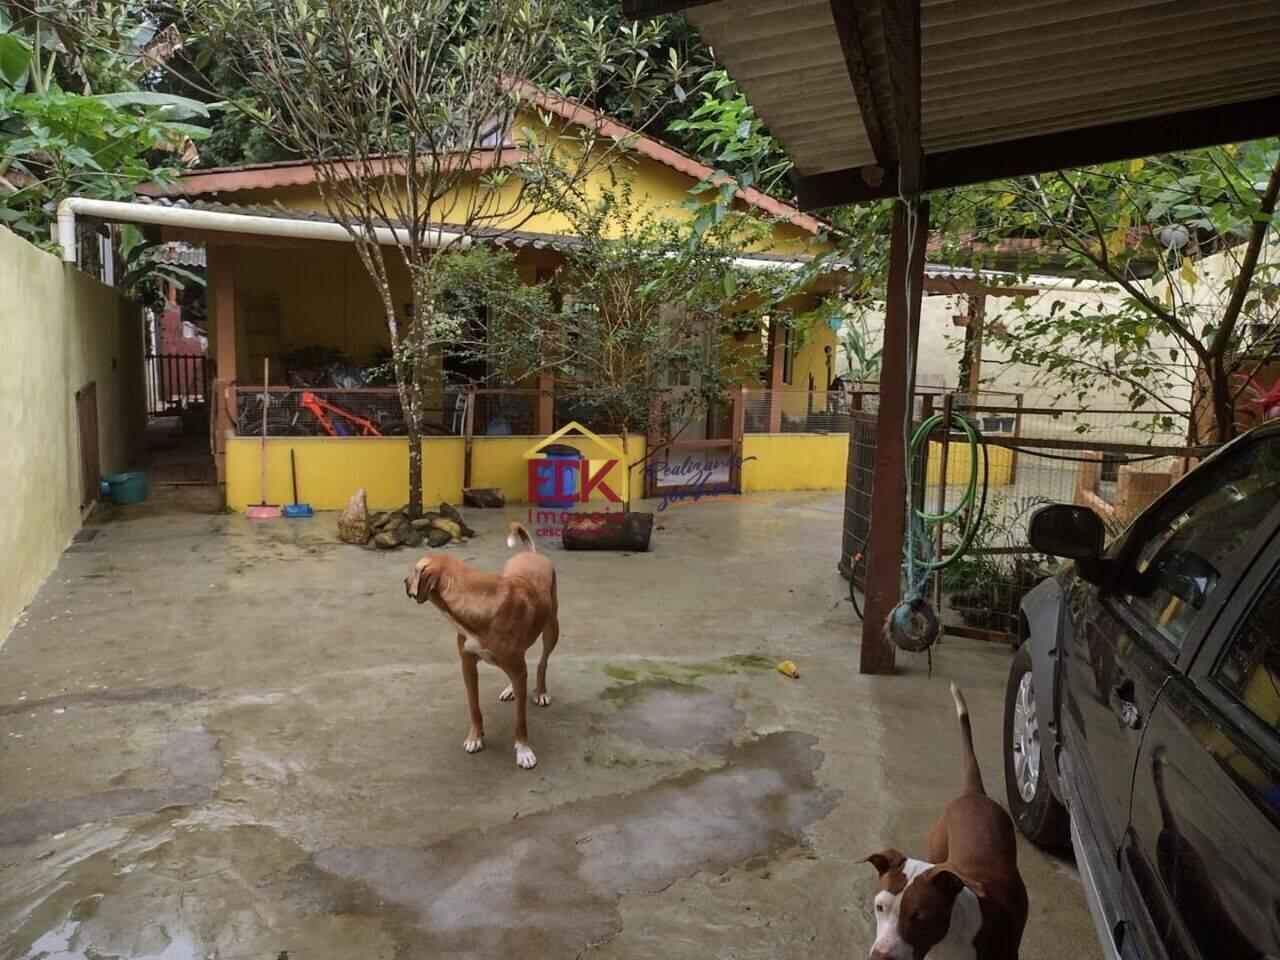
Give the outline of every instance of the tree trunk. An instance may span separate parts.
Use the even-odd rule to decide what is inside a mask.
[[[632,495],[630,469],[630,459],[628,437],[628,432],[625,426],[621,428],[621,438],[623,454],[624,485],[623,510],[624,514],[630,512]]]
[[[1210,380],[1210,393],[1215,429],[1214,443],[1224,443],[1234,438],[1237,429],[1236,425],[1235,404],[1228,375],[1221,355],[1214,355],[1208,373]]]
[[[423,513],[423,480],[422,434],[415,419],[410,421],[408,441],[409,449],[409,516],[415,519],[421,517]]]

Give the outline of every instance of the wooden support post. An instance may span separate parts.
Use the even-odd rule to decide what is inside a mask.
[[[464,474],[463,486],[466,490],[472,486],[473,458],[474,414],[476,395],[474,388],[466,392],[463,423],[464,443]]]
[[[859,672],[884,675],[894,671],[894,646],[885,629],[887,619],[901,598],[901,574],[906,517],[906,437],[912,414],[910,399],[914,391],[914,362],[919,327],[925,249],[928,231],[928,201],[916,201],[914,245],[910,245],[907,202],[897,201],[893,213],[879,405],[876,421],[871,504],[871,524],[866,563],[866,585]],[[908,299],[908,277],[911,288]]]
[[[218,409],[211,411],[212,451],[214,457],[218,483],[225,487],[226,479],[225,456],[225,436],[228,425],[238,423],[236,391],[232,386],[237,378],[237,335],[235,318],[236,296],[233,253],[232,248],[210,244],[208,248],[208,267],[213,295],[212,314],[211,318],[215,344],[215,381],[214,390],[223,400]]]
[[[745,427],[745,412],[747,397],[747,387],[743,387],[732,394],[732,448],[730,472],[730,484],[739,495],[743,492],[742,481],[742,463]]]
[[[984,340],[984,321],[986,296],[982,294],[969,294],[968,301],[964,348],[961,360],[961,376],[960,389],[967,391],[976,398],[980,388],[981,369]]]
[[[534,430],[535,435],[546,436],[554,433],[554,400],[553,389],[554,379],[551,374],[540,374],[538,378],[538,387],[539,393],[536,406]]]
[[[780,433],[782,424],[782,393],[784,386],[785,360],[784,325],[775,318],[769,320],[767,357],[769,369],[767,386],[768,432],[772,434]]]
[[[234,261],[231,249],[221,246],[210,246],[209,251],[209,262],[214,298],[212,319],[214,331],[216,376],[229,383],[237,380],[237,344],[235,314],[236,299],[234,269]]]

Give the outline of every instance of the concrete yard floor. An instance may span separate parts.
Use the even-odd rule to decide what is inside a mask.
[[[987,788],[1003,801],[999,735],[1008,649],[951,639],[935,652],[931,679],[922,658],[904,658],[898,677],[859,677],[856,621],[836,570],[841,503],[823,493],[680,505],[663,512],[649,555],[551,553],[559,570],[562,635],[549,672],[553,706],[529,709],[535,770],[514,764],[511,706],[496,699],[505,681],[493,667],[480,666],[488,749],[464,754],[467,715],[453,632],[435,608],[408,601],[401,581],[417,552],[371,552],[335,542],[335,516],[252,523],[239,516],[191,514],[161,500],[97,517],[92,540],[71,546],[0,652],[0,957],[439,958],[851,958],[865,955],[872,939],[872,869],[859,859],[890,844],[920,856],[932,817],[960,786],[959,736],[946,682],[956,679],[968,693]],[[1023,844],[1019,852],[1032,903],[1023,960],[1099,956],[1074,866]],[[466,514],[480,536],[452,549],[458,557],[495,572],[508,554],[501,529],[519,508]],[[800,680],[786,679],[771,668],[784,657],[799,664]]]

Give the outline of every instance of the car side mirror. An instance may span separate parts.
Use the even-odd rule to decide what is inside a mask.
[[[1105,544],[1105,527],[1100,517],[1089,508],[1070,504],[1052,504],[1040,508],[1031,515],[1028,528],[1028,541],[1039,552],[1076,561],[1076,571],[1082,579],[1097,586],[1105,588],[1111,579],[1111,564],[1102,557]]]
[[[1053,556],[1077,560],[1095,559],[1101,556],[1105,543],[1105,528],[1101,519],[1090,508],[1068,504],[1052,504],[1037,509],[1030,518],[1028,529],[1028,538],[1031,546],[1040,552]]]

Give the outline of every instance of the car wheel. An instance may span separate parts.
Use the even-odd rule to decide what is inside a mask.
[[[1016,653],[1010,673],[1005,700],[1004,735],[1005,783],[1009,809],[1019,830],[1036,845],[1046,848],[1063,848],[1069,841],[1069,818],[1066,809],[1052,793],[1042,761],[1040,735],[1043,713],[1037,698],[1033,680],[1031,651],[1025,642]]]

